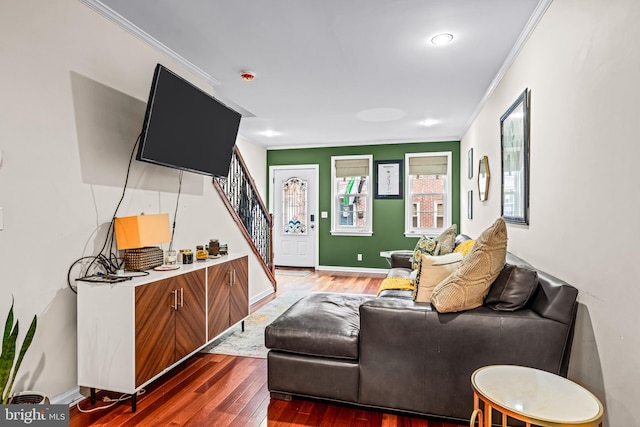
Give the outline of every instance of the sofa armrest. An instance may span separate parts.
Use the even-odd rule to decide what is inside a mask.
[[[404,268],[411,269],[411,259],[413,256],[413,251],[407,251],[404,250],[400,251],[393,251],[391,254],[391,259],[390,263],[392,268]]]

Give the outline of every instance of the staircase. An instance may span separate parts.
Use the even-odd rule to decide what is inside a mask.
[[[234,219],[255,254],[260,261],[263,269],[276,290],[275,268],[273,261],[273,255],[272,232],[273,220],[258,192],[254,181],[249,172],[237,146],[232,156],[229,173],[226,178],[214,178],[213,183],[225,204],[229,212]]]

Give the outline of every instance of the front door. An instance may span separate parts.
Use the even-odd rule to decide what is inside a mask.
[[[318,192],[317,181],[318,168],[316,164],[307,166],[280,166],[271,168],[272,200],[271,210],[274,216],[273,226],[274,264],[278,266],[307,267],[316,267],[317,211],[317,196]]]

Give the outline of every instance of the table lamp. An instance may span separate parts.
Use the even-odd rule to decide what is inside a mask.
[[[117,249],[125,251],[125,270],[147,270],[163,264],[163,253],[162,249],[154,245],[165,243],[171,240],[168,214],[153,214],[149,215],[141,214],[142,215],[116,218],[114,226]]]

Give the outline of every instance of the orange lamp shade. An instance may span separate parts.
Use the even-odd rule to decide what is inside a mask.
[[[139,248],[156,245],[170,241],[169,214],[153,214],[151,215],[144,215],[116,218],[114,227],[115,231],[117,247],[120,250]]]

